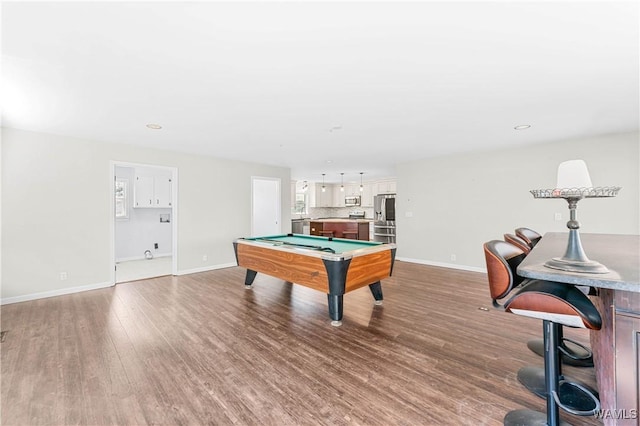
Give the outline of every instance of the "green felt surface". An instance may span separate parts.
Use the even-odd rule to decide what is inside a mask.
[[[360,249],[378,246],[384,243],[376,242],[339,239],[334,239],[331,241],[326,237],[303,235],[297,234],[293,236],[289,236],[285,234],[280,235],[267,236],[248,238],[245,239],[249,241],[253,241],[270,240],[263,242],[277,244],[279,243],[306,246],[318,246],[323,248],[327,247],[333,249],[337,255],[338,254]]]

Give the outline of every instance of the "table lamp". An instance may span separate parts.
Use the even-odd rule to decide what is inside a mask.
[[[589,188],[593,187],[587,167],[586,163],[582,160],[570,160],[561,163],[558,167],[556,188]]]
[[[578,201],[584,198],[604,198],[616,196],[621,187],[593,187],[586,163],[582,160],[569,160],[560,164],[558,168],[556,189],[530,190],[535,198],[544,198],[548,199],[563,198],[569,203],[570,219],[567,223],[569,234],[567,247],[563,257],[550,259],[545,263],[546,267],[565,271],[589,273],[605,273],[610,272],[605,266],[596,261],[588,259],[582,247],[579,232],[580,224],[577,220],[576,210]]]

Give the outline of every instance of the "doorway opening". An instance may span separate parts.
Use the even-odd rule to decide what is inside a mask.
[[[177,271],[177,168],[144,164],[120,162],[111,162],[112,187],[111,232],[112,249],[111,253],[112,275],[111,280],[113,284],[168,275],[175,275]]]

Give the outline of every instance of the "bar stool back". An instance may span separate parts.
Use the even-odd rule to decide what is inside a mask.
[[[495,240],[484,244],[484,251],[491,297],[494,307],[501,307],[497,300],[504,299],[511,291],[521,283],[525,279],[515,274],[516,267],[522,262],[526,255],[521,249],[509,243],[501,241]]]
[[[506,233],[503,235],[505,241],[517,247],[522,250],[525,254],[528,254],[531,250],[531,248],[528,242],[514,234]]]
[[[539,242],[542,237],[542,235],[535,231],[531,229],[524,227],[520,227],[515,230],[516,235],[524,240],[529,244],[530,248],[532,248]]]

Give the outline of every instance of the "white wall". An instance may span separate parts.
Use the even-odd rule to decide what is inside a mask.
[[[638,132],[559,142],[488,152],[480,152],[428,159],[398,165],[397,232],[398,258],[431,264],[481,270],[486,267],[481,245],[486,241],[502,238],[503,234],[521,226],[531,227],[541,233],[552,231],[567,232],[568,208],[564,200],[535,200],[528,190],[555,187],[557,167],[560,162],[571,159],[584,159],[588,166],[593,184],[597,186],[622,186],[618,197],[607,199],[586,199],[579,202],[577,213],[582,232],[624,234],[640,234],[639,184],[640,154]],[[554,221],[555,212],[562,214],[562,221]],[[451,254],[456,254],[456,261],[451,260]]]
[[[127,179],[128,185],[127,197],[128,218],[116,219],[115,224],[115,257],[116,261],[139,259],[144,259],[144,251],[150,250],[154,257],[171,256],[172,252],[172,227],[171,223],[160,222],[160,214],[169,215],[171,221],[172,208],[134,208],[135,168],[118,166],[115,169],[117,179]],[[153,169],[148,171],[146,175],[153,176],[166,176],[171,177],[171,169]],[[159,244],[156,250],[154,243]]]
[[[178,168],[178,232],[177,245],[179,274],[235,264],[232,240],[250,234],[251,176],[279,177],[284,184],[290,181],[290,169],[117,144],[101,143],[46,134],[2,128],[2,302],[6,303],[108,285],[112,284],[111,198],[112,192],[111,161],[158,165]],[[282,191],[283,232],[290,232],[289,191]],[[64,271],[68,274],[67,280],[61,281],[59,274]]]

